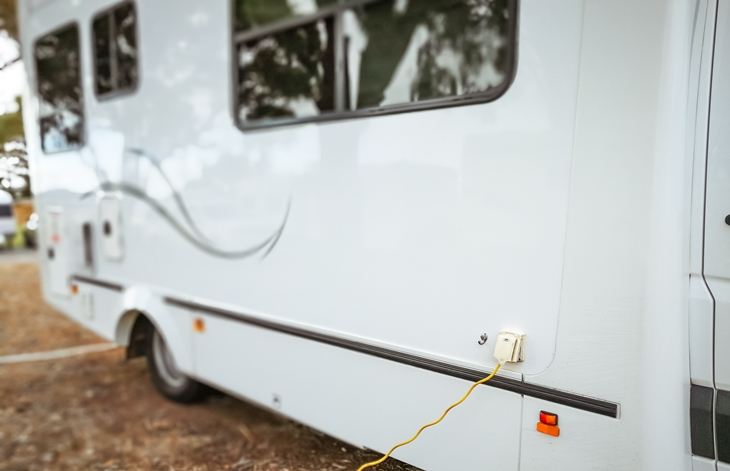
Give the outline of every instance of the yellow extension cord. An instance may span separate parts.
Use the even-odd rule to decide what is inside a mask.
[[[447,408],[438,420],[427,424],[421,427],[415,435],[410,439],[396,445],[387,452],[381,459],[363,465],[356,471],[361,471],[367,468],[379,465],[388,459],[393,452],[398,448],[411,443],[416,440],[423,430],[441,422],[450,411],[465,401],[477,386],[485,383],[494,377],[502,365],[499,363],[491,374],[485,378],[473,384],[464,396],[458,401]]]

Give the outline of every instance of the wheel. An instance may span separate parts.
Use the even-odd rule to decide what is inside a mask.
[[[152,328],[146,338],[146,353],[148,366],[154,386],[161,394],[176,402],[185,403],[196,402],[205,398],[209,391],[208,387],[188,377],[179,370],[174,359],[163,338],[156,329]]]

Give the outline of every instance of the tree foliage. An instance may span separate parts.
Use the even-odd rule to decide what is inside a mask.
[[[17,0],[0,0],[0,31],[5,30],[11,38],[18,40],[17,10]]]
[[[21,101],[19,96],[16,100],[18,104],[18,110],[13,113],[7,113],[0,115],[0,189],[7,191],[16,199],[30,198],[30,185],[28,169],[28,163],[23,130]]]
[[[332,40],[334,25],[332,21],[318,23],[306,25],[290,30],[244,45],[240,52],[244,56],[249,58],[240,70],[241,86],[239,92],[239,102],[246,111],[245,120],[296,116],[291,104],[298,99],[314,102],[318,110],[332,110],[334,106],[334,56]]]

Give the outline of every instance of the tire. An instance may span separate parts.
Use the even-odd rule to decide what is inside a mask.
[[[163,338],[155,328],[151,326],[146,339],[146,354],[148,367],[153,383],[158,391],[164,396],[173,401],[181,403],[190,403],[197,402],[205,398],[210,391],[208,387],[188,377],[178,369],[174,359]]]

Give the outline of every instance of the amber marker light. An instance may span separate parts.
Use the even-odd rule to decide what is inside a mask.
[[[202,318],[195,318],[193,322],[193,330],[196,332],[201,333],[205,332],[205,326],[204,322]]]
[[[560,428],[557,426],[558,422],[558,418],[557,414],[550,413],[545,411],[541,411],[539,416],[540,420],[537,424],[536,428],[538,432],[557,437],[560,435]]]
[[[71,294],[75,295],[79,293],[78,285],[74,284],[73,283],[70,287]]]

